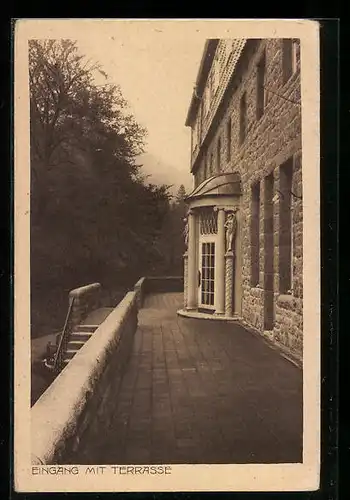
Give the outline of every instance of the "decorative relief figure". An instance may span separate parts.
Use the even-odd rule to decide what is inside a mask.
[[[188,248],[188,240],[189,234],[188,217],[188,213],[187,215],[183,220],[183,221],[185,224],[184,231],[183,231],[185,243],[186,249]]]
[[[235,238],[237,226],[236,211],[238,210],[234,210],[234,211],[228,213],[226,223],[225,221],[226,235],[226,251],[228,252],[233,251],[233,243]]]

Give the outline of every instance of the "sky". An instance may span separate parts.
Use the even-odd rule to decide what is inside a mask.
[[[183,181],[185,185],[193,182],[190,173],[190,129],[184,126],[205,43],[205,37],[190,38],[170,36],[163,31],[149,28],[147,35],[126,37],[124,32],[119,34],[110,32],[96,36],[91,32],[86,36],[78,36],[77,41],[80,52],[100,64],[109,77],[109,81],[120,85],[122,93],[130,105],[130,110],[140,124],[148,129],[146,152],[154,155],[175,170],[178,185]]]
[[[154,20],[140,19],[64,19],[44,20],[24,20],[23,32],[30,38],[47,38],[67,38],[76,40],[81,53],[100,64],[109,77],[109,81],[120,85],[123,95],[129,102],[131,111],[139,123],[147,128],[148,132],[146,151],[165,165],[165,169],[174,172],[177,186],[181,183],[193,186],[193,180],[190,174],[190,129],[184,126],[206,39],[211,38],[236,38],[276,36],[295,37],[296,27],[303,33],[303,21],[284,20],[282,23],[275,20],[253,20],[183,19]]]

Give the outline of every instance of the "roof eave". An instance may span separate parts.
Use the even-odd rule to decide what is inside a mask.
[[[197,75],[196,82],[196,88],[199,89],[202,85],[208,74],[210,69],[210,63],[208,66],[209,59],[212,59],[213,55],[212,49],[215,49],[219,41],[218,39],[208,39],[205,43],[202,56]],[[191,126],[194,114],[196,110],[196,105],[201,100],[197,97],[193,91],[190,104],[185,123],[185,126]]]
[[[201,182],[190,194],[186,196],[185,201],[189,202],[192,200],[199,199],[207,197],[222,197],[242,194],[241,178],[238,172],[231,172],[229,173],[221,173],[210,177]],[[219,189],[226,186],[231,188],[227,191],[223,191]],[[214,185],[213,183],[220,179],[224,180],[223,181]]]

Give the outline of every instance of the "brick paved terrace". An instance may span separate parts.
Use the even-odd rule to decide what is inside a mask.
[[[219,321],[182,318],[175,313],[182,305],[182,293],[167,293],[147,296],[145,303],[139,314],[139,325],[136,333],[131,357],[116,398],[118,402],[112,426],[109,430],[101,429],[100,440],[86,445],[86,453],[73,458],[75,464],[84,464],[233,463],[277,463],[302,462],[302,372],[263,340],[236,323]]]

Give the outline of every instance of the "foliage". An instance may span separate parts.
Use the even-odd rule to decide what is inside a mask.
[[[185,202],[186,192],[184,186],[181,184],[174,200],[171,204],[163,223],[163,227],[162,236],[159,241],[159,245],[161,249],[161,253],[166,257],[163,260],[163,266],[160,274],[179,275],[183,275],[183,255],[186,250],[184,240],[184,232],[185,224],[184,219],[186,215],[187,207]]]
[[[31,258],[32,296],[49,293],[49,287],[59,285],[64,293],[73,287],[97,280],[107,287],[129,286],[141,275],[152,269],[157,273],[167,259],[162,243],[165,225],[172,211],[168,186],[157,186],[143,182],[141,166],[136,163],[138,155],[144,151],[146,132],[128,112],[128,106],[119,87],[110,83],[96,84],[96,75],[105,75],[101,68],[78,53],[77,44],[70,40],[31,40],[29,44],[31,162]]]

